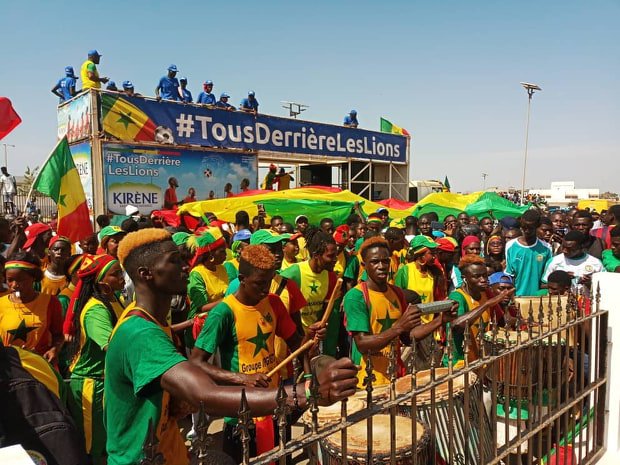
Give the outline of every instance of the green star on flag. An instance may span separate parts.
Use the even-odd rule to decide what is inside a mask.
[[[420,296],[419,296],[421,300],[421,302],[425,302],[427,300],[428,296],[424,294],[420,294]]]
[[[120,123],[124,125],[126,130],[130,124],[134,123],[133,122],[131,116],[131,112],[127,113],[121,112],[120,117],[117,121],[117,123]]]
[[[396,318],[392,319],[389,315],[389,311],[387,309],[386,312],[385,318],[381,319],[377,319],[377,322],[382,326],[381,331],[383,332],[392,327],[393,324],[396,320]]]
[[[314,280],[309,286],[311,290],[312,293],[318,293],[318,284]]]
[[[66,198],[66,194],[60,194],[58,202],[61,205],[66,207],[65,198]]]
[[[272,332],[263,333],[259,325],[257,325],[257,334],[254,338],[249,338],[247,341],[255,345],[255,350],[253,356],[256,357],[256,355],[260,353],[261,349],[268,351],[267,343],[268,339]]]
[[[36,329],[36,327],[27,327],[25,320],[22,319],[18,327],[14,329],[6,331],[10,334],[13,335],[15,339],[18,339],[23,341],[27,341],[27,337],[28,333]]]

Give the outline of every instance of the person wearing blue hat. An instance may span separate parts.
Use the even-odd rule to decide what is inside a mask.
[[[106,77],[100,77],[96,66],[100,63],[100,58],[101,56],[97,50],[93,49],[88,52],[88,59],[81,65],[80,74],[82,82],[82,90],[91,89],[100,89],[102,84],[106,84],[110,79]]]
[[[119,91],[118,87],[116,85],[115,81],[109,81],[106,87],[106,90],[117,92]]]
[[[123,91],[126,95],[132,97],[132,96],[137,97],[141,97],[142,95],[138,93],[136,93],[132,81],[127,80],[122,82]]]
[[[229,93],[223,92],[220,96],[220,98],[216,104],[216,107],[219,108],[231,111],[235,111],[235,107],[227,102],[230,97]]]
[[[200,104],[209,105],[216,105],[216,96],[212,93],[213,87],[213,81],[208,80],[203,83],[203,90],[198,96],[196,103]]]
[[[193,102],[193,98],[191,92],[187,88],[187,84],[188,82],[187,77],[183,77],[179,79],[180,83],[180,87],[179,92],[181,94],[181,98],[184,103],[191,103]]]
[[[182,100],[183,96],[180,89],[179,81],[176,77],[178,70],[175,64],[171,64],[167,70],[167,75],[161,78],[155,90],[157,100],[161,100],[161,99],[178,101]]]
[[[248,91],[248,97],[243,99],[240,104],[239,109],[246,112],[257,114],[258,110],[259,103],[255,97],[255,91]]]
[[[76,95],[76,80],[79,78],[74,74],[74,70],[72,66],[65,66],[65,77],[59,79],[54,88],[50,91],[55,95],[59,97],[59,103],[61,103],[72,98],[72,97]]]
[[[355,110],[351,110],[349,114],[345,116],[343,123],[344,126],[347,127],[358,128],[357,111]]]

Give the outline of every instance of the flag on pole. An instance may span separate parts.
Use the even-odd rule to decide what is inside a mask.
[[[8,98],[4,97],[0,97],[0,140],[10,133],[15,127],[19,125],[22,121],[20,117],[14,109],[11,102]]]
[[[447,175],[445,177],[444,184],[444,192],[450,192],[450,188],[451,188]]]
[[[56,202],[58,209],[58,220],[57,233],[76,242],[87,237],[93,233],[88,207],[81,181],[72,157],[66,135],[57,145],[46,161],[33,184],[33,189],[51,198]]]
[[[381,117],[380,120],[380,131],[382,132],[401,135],[410,136],[409,132],[403,128],[400,127]]]

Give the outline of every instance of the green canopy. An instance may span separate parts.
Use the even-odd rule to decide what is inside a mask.
[[[413,209],[412,214],[417,217],[425,213],[434,212],[438,214],[440,221],[450,214],[455,216],[464,211],[471,216],[476,216],[480,218],[491,216],[496,219],[501,219],[508,216],[517,217],[521,216],[524,212],[530,208],[530,205],[523,206],[519,206],[497,194],[492,192],[479,192],[465,195],[450,193],[437,193],[431,194],[420,201]]]
[[[295,220],[298,215],[303,215],[307,216],[310,224],[318,226],[322,218],[331,218],[335,225],[345,224],[354,206],[354,202],[338,201],[327,201],[292,199],[264,199],[253,203],[264,205],[266,213],[271,217],[278,215],[283,217],[284,222],[294,224]]]

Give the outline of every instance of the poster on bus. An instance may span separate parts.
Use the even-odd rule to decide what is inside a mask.
[[[90,215],[93,216],[93,179],[92,170],[91,147],[89,142],[84,142],[70,146],[70,150],[83,187],[89,210]]]
[[[224,186],[230,182],[233,192],[238,192],[241,181],[247,178],[250,182],[250,189],[257,189],[257,158],[255,153],[221,152],[168,148],[158,148],[110,144],[105,144],[103,152],[103,166],[107,209],[114,214],[125,214],[125,206],[130,205],[137,207],[141,213],[147,215],[164,207],[164,196],[172,177],[177,181],[176,196],[179,201],[190,201],[191,193],[195,192],[194,200],[206,200],[213,193],[214,198],[224,198]]]

